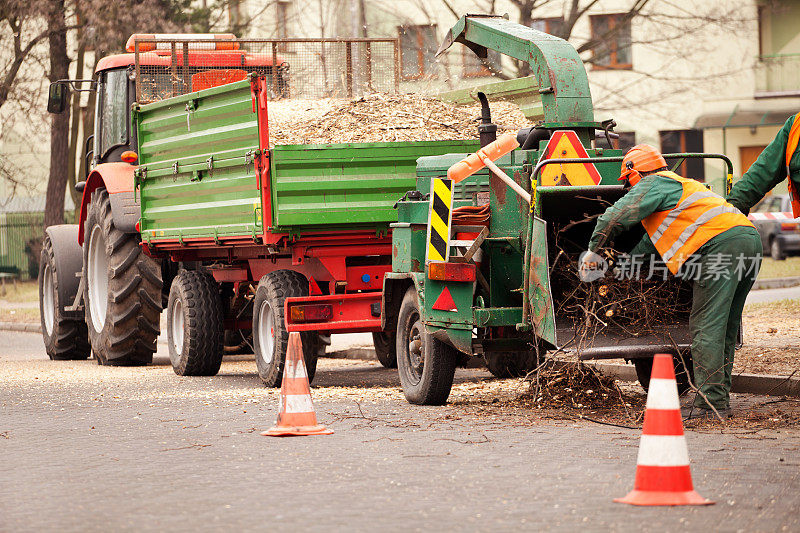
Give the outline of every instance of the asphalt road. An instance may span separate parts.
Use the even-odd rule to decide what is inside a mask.
[[[759,303],[775,301],[787,299],[800,299],[800,286],[775,289],[763,289],[750,292],[745,303]]]
[[[250,358],[226,360],[219,375],[212,378],[181,378],[174,375],[161,351],[155,365],[145,368],[103,368],[92,362],[53,362],[42,359],[38,335],[0,331],[0,458],[0,529],[5,531],[218,530],[448,530],[662,531],[675,529],[729,531],[797,531],[800,527],[800,435],[797,430],[759,432],[710,430],[687,433],[696,489],[719,503],[707,508],[634,508],[611,502],[632,488],[639,431],[550,418],[528,409],[502,409],[470,401],[472,389],[490,381],[483,370],[459,370],[454,404],[442,407],[415,407],[404,402],[395,372],[364,361],[322,360],[312,391],[320,420],[335,430],[335,435],[276,439],[258,435],[275,421],[278,392],[261,387]]]

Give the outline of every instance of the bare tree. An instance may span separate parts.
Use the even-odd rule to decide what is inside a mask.
[[[64,223],[64,203],[67,178],[67,172],[66,165],[69,159],[69,107],[60,114],[52,114],[51,119],[50,152],[50,163],[44,219],[45,227]],[[49,78],[51,83],[61,79],[68,79],[70,61],[67,54],[66,33],[66,17],[64,0],[50,0],[47,13],[47,23],[50,30],[48,37],[50,61],[50,67]]]
[[[616,23],[600,33],[579,31],[575,28],[593,28],[588,18],[601,6],[599,0],[508,0],[518,11],[511,15],[522,25],[535,26],[537,22],[554,19],[559,23],[551,25],[551,31],[555,36],[571,41],[587,65],[603,69],[608,56],[609,43],[617,43],[623,51],[632,47],[644,48],[661,58],[660,65],[682,64],[680,71],[659,72],[652,64],[632,65],[624,70],[629,74],[610,83],[593,77],[592,83],[596,93],[595,110],[643,108],[671,96],[721,82],[752,67],[752,62],[746,61],[733,65],[708,64],[708,56],[718,44],[710,35],[724,36],[743,32],[754,21],[750,6],[734,3],[664,0],[628,0],[618,5],[614,13]],[[494,0],[471,0],[468,7],[456,0],[439,0],[455,19],[467,12],[481,12],[497,14]],[[512,72],[492,73],[499,78],[520,77],[532,74],[526,62],[515,62]],[[633,27],[647,30],[631,33]],[[626,39],[620,39],[623,31]]]

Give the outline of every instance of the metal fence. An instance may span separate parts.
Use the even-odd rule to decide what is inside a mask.
[[[39,212],[35,213],[0,213],[0,273],[13,275],[22,280],[34,279],[38,274],[38,267],[43,229],[44,213]]]
[[[241,79],[253,72],[266,76],[270,85],[269,97],[274,99],[291,98],[356,97],[375,92],[398,92],[400,80],[400,52],[398,39],[282,39],[274,40],[254,39],[220,40],[215,41],[192,39],[137,39],[134,44],[137,101],[146,103]]]

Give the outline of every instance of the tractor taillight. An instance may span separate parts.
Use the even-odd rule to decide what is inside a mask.
[[[798,223],[794,222],[792,223],[781,223],[781,230],[784,231],[796,231],[798,228]]]
[[[127,163],[134,164],[138,159],[138,154],[133,151],[127,150],[122,153],[120,157],[122,161]]]
[[[307,305],[298,305],[290,307],[290,318],[292,323],[322,322],[331,320],[333,316],[333,306],[329,304],[311,304]]]
[[[472,263],[435,262],[428,262],[428,278],[432,280],[445,281],[456,281],[471,282],[476,280],[476,266]]]

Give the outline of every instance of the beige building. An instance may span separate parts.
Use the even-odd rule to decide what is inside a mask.
[[[735,176],[743,172],[789,116],[800,110],[800,3],[790,0],[688,0],[681,2],[651,0],[643,14],[625,23],[622,16],[633,2],[629,0],[600,0],[574,24],[570,40],[576,47],[617,27],[619,31],[595,50],[583,52],[594,99],[596,120],[615,118],[623,147],[646,141],[666,151],[700,151],[724,153],[733,161]],[[370,80],[377,90],[390,85],[404,91],[433,94],[492,81],[492,69],[507,77],[516,77],[520,72],[509,58],[492,54],[484,65],[467,48],[457,44],[437,60],[434,53],[459,13],[484,12],[493,5],[495,13],[508,13],[511,20],[519,20],[519,11],[509,0],[274,0],[243,0],[230,8],[230,20],[252,20],[246,37],[278,38],[303,37],[347,38],[386,37],[398,42],[396,56],[392,52],[395,43],[373,46],[367,61],[363,45],[354,45],[353,68],[356,81],[365,81],[364,65],[370,61]],[[31,194],[43,193],[47,173],[48,115],[24,117],[9,103],[0,110],[0,157],[15,167],[30,169]],[[342,72],[343,52],[307,50],[302,58],[288,46],[277,52],[291,64],[290,73],[299,74],[303,68],[324,72],[324,84],[330,95],[347,96],[347,74]],[[556,0],[534,12],[533,28],[558,33],[570,1]],[[718,163],[687,165],[683,172],[720,185],[721,167]],[[46,86],[41,82],[35,88],[44,109]],[[9,190],[0,183],[0,197]]]
[[[645,141],[667,151],[706,151],[726,154],[733,161],[735,177],[741,176],[787,118],[800,110],[800,3],[790,0],[690,0],[682,2],[651,1],[641,15],[625,23],[623,16],[633,2],[626,0],[600,0],[577,20],[569,39],[576,47],[619,26],[615,36],[593,51],[583,51],[594,99],[596,120],[615,118],[624,146]],[[419,0],[282,0],[265,10],[251,30],[253,36],[306,37],[399,37],[400,90],[432,93],[484,83],[491,72],[465,47],[457,45],[437,60],[433,53],[460,13],[482,12],[492,4],[496,13],[508,13],[512,21],[520,18],[517,8],[509,1],[458,0],[435,2]],[[531,26],[554,34],[559,31],[570,1],[551,2],[535,12]],[[708,181],[721,191],[723,171],[719,162],[685,164],[682,172]],[[509,59],[490,55],[489,64],[507,76],[515,77],[518,71]],[[240,6],[251,13],[259,3],[254,1]]]

